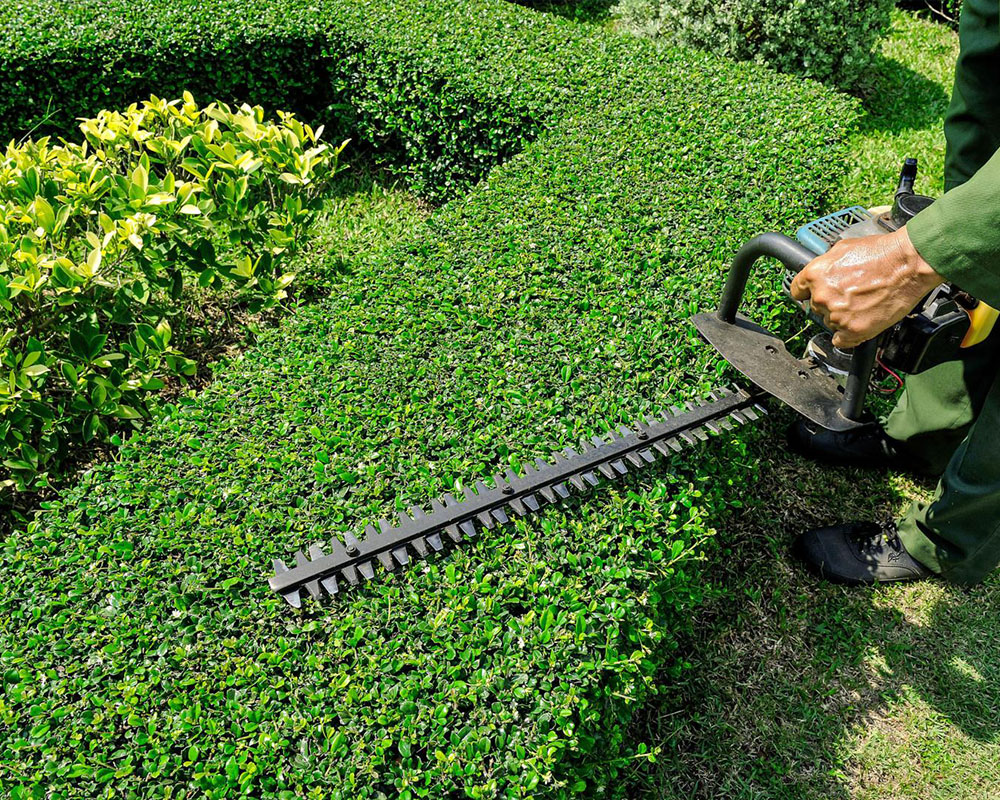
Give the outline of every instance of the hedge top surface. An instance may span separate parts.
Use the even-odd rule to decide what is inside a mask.
[[[529,14],[507,3],[496,3],[491,14],[475,15],[476,25],[459,5],[419,0],[387,3],[320,0],[305,5],[291,0],[163,0],[76,0],[72,2],[0,0],[0,54],[30,61],[94,54],[118,60],[139,54],[149,59],[172,58],[203,48],[252,47],[286,36],[296,40],[322,40],[337,36],[402,57],[416,68],[429,67],[438,75],[475,86],[477,90],[523,99],[563,92],[600,76],[599,61],[592,57],[604,50],[635,51],[611,37],[600,43],[573,23],[543,14]],[[569,44],[577,51],[569,61],[551,56]],[[498,72],[507,73],[511,79],[494,80]],[[516,25],[518,47],[509,33]]]
[[[655,77],[647,68],[654,47],[612,35],[601,35],[556,16],[529,12],[511,3],[494,2],[487,13],[471,13],[463,3],[428,0],[395,0],[391,2],[363,2],[359,0],[315,0],[307,5],[291,0],[81,0],[73,2],[0,0],[0,54],[13,57],[12,63],[69,59],[95,51],[103,59],[124,60],[130,57],[178,59],[206,47],[224,52],[229,46],[247,48],[281,39],[324,41],[339,36],[405,64],[507,100],[510,104],[547,105],[607,82],[610,72]],[[803,102],[830,94],[818,86],[759,72],[771,86],[783,85],[802,94]]]
[[[549,513],[301,614],[291,613],[263,582],[270,559],[435,495],[459,480],[474,479],[715,385],[721,377],[684,319],[715,300],[726,261],[744,239],[766,228],[788,228],[815,206],[837,158],[850,103],[762,70],[575,29],[501,2],[448,0],[429,5],[401,1],[372,6],[347,2],[323,7],[391,70],[409,46],[432,76],[469,69],[461,79],[539,104],[562,90],[544,136],[491,174],[477,189],[439,210],[411,245],[359,266],[329,300],[281,325],[200,398],[180,406],[127,446],[118,462],[95,469],[20,535],[7,540],[1,574],[10,591],[10,614],[0,620],[0,651],[5,677],[0,760],[18,780],[72,797],[185,795],[282,797],[517,797],[620,793],[624,726],[671,647],[686,612],[699,596],[694,562],[711,534],[710,517],[746,488],[744,471],[706,453],[636,478],[588,503]],[[416,94],[410,111],[433,116],[438,96]],[[736,441],[721,445],[729,459],[741,449]]]
[[[173,97],[188,89],[196,98],[260,102],[270,110],[279,107],[312,119],[320,115],[335,129],[353,125],[368,145],[387,155],[416,190],[439,199],[458,195],[535,136],[555,110],[580,91],[600,85],[609,69],[627,68],[639,50],[612,37],[595,38],[569,22],[497,2],[489,13],[468,16],[458,4],[412,0],[390,3],[318,0],[307,5],[289,0],[146,0],[138,3],[116,0],[31,4],[15,0],[0,0],[0,80],[7,90],[0,97],[0,137],[18,137],[35,128],[64,135],[74,130],[74,119],[108,106],[121,106],[153,95]],[[346,119],[327,120],[349,108]],[[414,95],[424,96],[424,106],[411,102]]]

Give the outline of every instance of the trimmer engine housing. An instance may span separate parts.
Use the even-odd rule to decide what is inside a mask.
[[[918,373],[953,357],[969,330],[969,312],[978,305],[975,299],[951,284],[942,284],[925,298],[883,341],[878,363],[882,368],[909,374]],[[860,206],[852,206],[806,224],[797,230],[796,239],[817,255],[824,253],[840,240],[858,238],[897,231],[918,213],[935,202],[931,197],[914,193],[913,188],[917,173],[916,159],[907,159],[904,163],[892,206],[870,210]],[[836,377],[847,376],[851,353],[832,347],[832,335],[818,315],[812,314],[807,303],[794,301],[823,331],[814,336],[806,348],[812,359]],[[790,284],[796,272],[786,270],[782,286],[790,296]]]

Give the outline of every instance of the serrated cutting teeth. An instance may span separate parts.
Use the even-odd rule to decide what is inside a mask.
[[[476,518],[485,529],[491,530],[497,525],[489,512],[485,512],[476,515]]]
[[[411,541],[410,544],[414,549],[420,558],[424,558],[428,557],[429,553],[427,542],[422,536]]]
[[[344,567],[341,573],[351,586],[357,586],[360,582],[356,569],[354,566],[349,565]]]
[[[379,552],[377,557],[382,566],[387,570],[391,572],[396,569],[396,565],[389,551]]]
[[[430,500],[430,513],[415,505],[406,512],[366,527],[360,539],[349,531],[330,541],[329,550],[316,544],[294,553],[294,566],[289,567],[283,559],[273,559],[274,575],[269,580],[272,589],[290,605],[300,609],[304,592],[314,599],[325,593],[335,595],[346,585],[355,586],[375,579],[375,562],[390,573],[445,549],[446,539],[455,545],[510,521],[509,513],[521,518],[540,511],[543,502],[551,504],[570,498],[570,486],[583,493],[600,484],[599,475],[608,480],[620,480],[631,471],[655,462],[655,453],[668,457],[682,450],[684,444],[697,444],[718,433],[755,420],[764,412],[758,396],[738,388],[723,387],[712,392],[705,403],[671,407],[668,413],[642,417],[630,425],[621,424],[614,430],[581,442],[578,449],[571,446],[522,466],[520,475],[511,469],[492,477],[492,488],[481,480],[448,494]]]

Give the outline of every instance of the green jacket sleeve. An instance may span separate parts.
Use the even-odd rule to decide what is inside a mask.
[[[910,238],[917,251],[939,274],[977,298],[996,308],[1000,308],[1000,150],[970,179],[950,191],[912,219],[907,225]]]

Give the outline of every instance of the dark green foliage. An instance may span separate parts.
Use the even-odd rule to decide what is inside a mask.
[[[330,62],[333,85],[378,66],[379,86],[410,86],[409,119],[378,123],[378,113],[399,113],[404,101],[351,89],[370,125],[417,131],[450,116],[466,166],[523,147],[517,138],[543,120],[548,131],[469,193],[438,210],[410,245],[360,263],[328,300],[291,318],[236,364],[203,396],[180,404],[6,544],[0,576],[8,590],[8,612],[0,621],[5,693],[0,704],[0,764],[7,779],[65,797],[247,796],[273,798],[622,796],[622,768],[635,763],[624,739],[626,725],[701,596],[697,555],[711,546],[711,517],[746,489],[739,467],[692,471],[688,462],[741,459],[742,444],[728,439],[581,504],[562,508],[298,614],[265,586],[270,560],[430,497],[507,464],[515,464],[721,382],[723,375],[684,319],[715,300],[726,261],[743,239],[766,228],[788,229],[815,209],[842,157],[840,144],[855,107],[815,85],[801,86],[765,70],[576,27],[502,2],[387,0],[371,5],[347,1],[322,5],[329,29],[369,42],[362,54]],[[493,110],[466,131],[456,110],[465,97]],[[418,172],[446,183],[456,172]]]
[[[322,0],[307,7],[291,1],[243,0],[228,3],[193,0],[84,0],[66,4],[47,0],[1,0],[5,22],[0,35],[0,139],[21,136],[30,130],[66,134],[75,129],[73,119],[156,95],[170,97],[189,89],[198,100],[247,101],[298,112],[301,118],[326,122],[339,131],[347,125],[419,191],[440,199],[464,190],[537,134],[555,98],[536,90],[538,82],[564,68],[551,60],[502,51],[503,30],[489,17],[473,32],[460,13],[414,2],[409,24],[422,18],[428,25],[400,31],[387,8],[339,9],[333,0]],[[512,80],[496,84],[479,66],[484,57],[511,74],[513,62],[539,61],[545,68],[527,78],[528,87]],[[557,37],[548,25],[551,42],[573,36],[568,27]]]
[[[856,85],[870,65],[875,45],[888,28],[893,0],[742,0],[619,0],[613,11],[625,27],[638,33],[708,50],[741,60],[755,60],[781,70],[848,87]]]
[[[535,10],[560,16],[582,23],[600,23],[606,21],[610,15],[610,7],[614,4],[614,0],[509,0]]]

